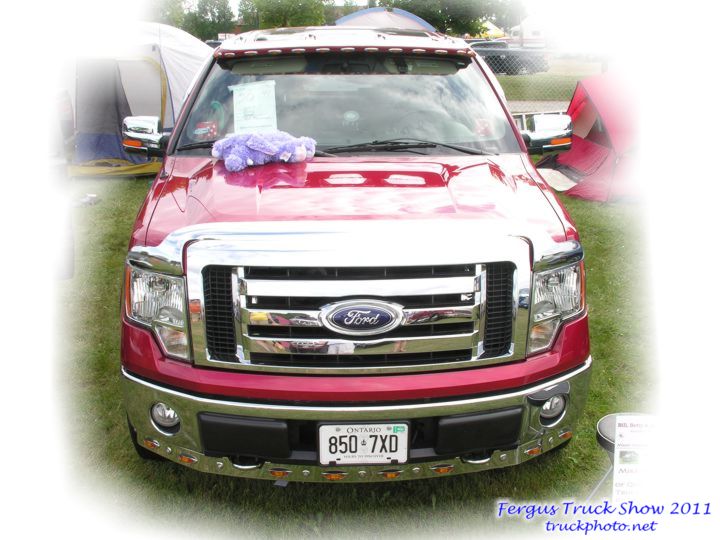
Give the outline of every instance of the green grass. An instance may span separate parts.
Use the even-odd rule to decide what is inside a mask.
[[[549,56],[549,70],[545,72],[525,75],[498,75],[498,79],[509,101],[570,101],[578,81],[601,72],[601,64],[596,60],[591,60],[580,58]]]
[[[538,73],[527,75],[498,75],[497,78],[504,91],[508,101],[570,101],[579,78],[577,75],[563,75],[548,73]]]
[[[120,390],[119,361],[119,294],[124,256],[134,216],[148,188],[148,180],[77,180],[72,187],[79,194],[95,192],[103,199],[97,206],[77,208],[75,215],[76,249],[76,276],[62,285],[60,302],[72,323],[65,329],[69,353],[58,371],[58,384],[67,392],[67,434],[75,458],[71,465],[72,475],[104,491],[137,522],[137,508],[145,508],[157,525],[181,527],[185,533],[221,532],[230,536],[317,537],[361,534],[366,538],[382,536],[446,535],[451,531],[484,535],[491,533],[539,532],[540,523],[494,519],[495,499],[529,500],[584,499],[607,467],[607,458],[595,442],[594,423],[607,412],[646,409],[652,390],[645,361],[649,340],[643,322],[648,311],[639,292],[643,278],[641,242],[637,234],[638,208],[632,205],[600,204],[568,199],[564,201],[577,222],[585,244],[594,370],[588,404],[573,441],[565,448],[518,467],[444,479],[377,485],[293,485],[281,490],[270,483],[205,475],[168,462],[145,462],[136,457],[128,438]]]

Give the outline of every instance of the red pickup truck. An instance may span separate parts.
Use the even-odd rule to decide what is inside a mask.
[[[127,258],[122,311],[122,378],[131,439],[141,457],[167,459],[203,472],[280,481],[373,482],[448,476],[519,464],[567,442],[584,405],[589,382],[590,358],[582,247],[571,219],[532,165],[527,153],[567,147],[572,127],[566,117],[537,118],[534,131],[521,134],[515,126],[491,72],[464,41],[424,31],[327,27],[267,30],[246,33],[221,44],[193,84],[172,134],[163,135],[154,118],[126,118],[123,129],[128,149],[163,157],[163,165],[136,219]],[[302,163],[275,163],[232,172],[210,154],[214,141],[228,134],[276,129],[317,140],[315,156]]]

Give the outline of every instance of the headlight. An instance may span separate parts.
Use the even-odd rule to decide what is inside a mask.
[[[584,308],[584,273],[583,262],[574,265],[535,274],[531,309],[530,314],[530,331],[528,345],[528,354],[540,352],[551,347],[558,330],[562,322],[579,314]]]
[[[168,355],[188,360],[189,354],[185,305],[185,286],[183,277],[169,276],[133,267],[127,265],[126,274],[125,308],[127,317],[139,323],[152,328],[159,340],[164,350]]]

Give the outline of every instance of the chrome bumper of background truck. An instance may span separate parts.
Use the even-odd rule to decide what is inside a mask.
[[[123,370],[123,384],[128,417],[137,434],[137,442],[142,446],[170,460],[204,472],[256,479],[320,482],[339,480],[346,482],[374,482],[446,476],[517,465],[544,453],[568,440],[584,406],[589,384],[591,357],[570,373],[522,390],[466,399],[417,404],[382,404],[371,406],[300,406],[248,403],[204,398],[168,389],[140,379]],[[211,457],[203,454],[197,414],[204,411],[253,418],[266,418],[286,420],[355,421],[401,420],[483,412],[518,406],[523,408],[520,443],[515,449],[495,451],[481,460],[461,456],[395,465],[329,466],[264,462],[260,464],[244,465],[235,464],[228,457]],[[531,404],[527,397],[565,382],[569,383],[568,404],[565,413],[555,425],[543,426],[539,419],[539,407]],[[150,419],[150,407],[157,402],[164,402],[173,408],[181,417],[181,429],[172,435],[159,431]]]

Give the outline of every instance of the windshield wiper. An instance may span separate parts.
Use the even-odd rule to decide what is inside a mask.
[[[410,138],[396,138],[398,139],[377,140],[364,143],[326,148],[326,152],[336,153],[362,151],[390,151],[419,148],[427,148],[442,147],[473,155],[498,155],[483,150],[452,144],[420,139]]]
[[[210,141],[204,141],[186,144],[180,146],[176,148],[176,151],[181,151],[197,149],[212,148],[216,141],[212,140]],[[321,157],[335,157],[334,155],[324,151],[316,150],[314,155]]]
[[[208,148],[212,148],[212,147],[216,141],[214,140],[207,140],[209,141],[204,141],[186,144],[177,147],[175,151],[180,151],[198,149]]]

